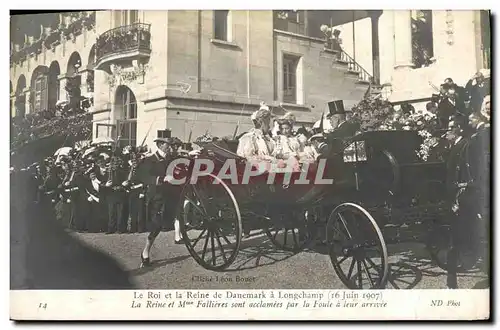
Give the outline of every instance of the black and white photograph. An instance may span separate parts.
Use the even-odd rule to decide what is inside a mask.
[[[244,298],[237,290],[273,290],[283,297],[294,290],[304,299],[324,290],[335,290],[344,302],[362,296],[365,290],[387,294],[395,290],[441,290],[445,294],[466,290],[490,292],[490,192],[491,10],[345,10],[207,10],[130,10],[12,11],[10,15],[10,291],[66,290],[132,290],[123,308],[141,308],[138,291],[147,308],[166,307],[155,296],[155,290],[185,290],[203,295],[204,290],[233,290],[223,296],[228,299]],[[226,305],[208,300],[193,306],[217,309]],[[338,303],[316,300],[309,308]],[[446,305],[466,304],[442,298]],[[287,311],[300,307],[284,303]]]

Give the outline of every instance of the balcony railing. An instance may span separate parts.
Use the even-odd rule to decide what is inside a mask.
[[[81,35],[85,29],[92,30],[95,26],[95,12],[91,11],[85,11],[66,14],[60,14],[59,24],[57,28],[53,29],[51,26],[42,27],[41,34],[37,39],[29,40],[23,44],[16,44],[12,45],[10,62],[11,66],[24,62],[30,57],[39,54],[43,52],[43,44],[47,50],[49,49],[55,50],[55,47],[60,43],[62,38],[70,39]]]
[[[114,57],[114,55],[127,54],[133,51],[139,52],[139,55],[149,55],[151,51],[151,43],[150,24],[140,23],[134,23],[134,24],[123,26],[109,30],[104,33],[98,38],[96,46],[96,67],[100,66],[106,59]]]

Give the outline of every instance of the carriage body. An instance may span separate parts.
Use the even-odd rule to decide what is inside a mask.
[[[315,180],[319,162],[323,161],[325,165],[321,178],[333,180],[331,184],[294,185],[301,173],[293,173],[289,185],[279,181],[285,174],[278,174],[272,184],[267,183],[270,173],[263,173],[248,184],[240,184],[248,162],[235,154],[235,143],[231,144],[224,141],[203,144],[204,157],[214,162],[215,166],[211,174],[200,178],[197,185],[202,186],[206,196],[225,199],[232,210],[220,221],[226,225],[225,229],[217,229],[211,237],[213,242],[222,237],[224,232],[236,232],[236,241],[232,244],[234,252],[220,264],[214,261],[204,262],[203,253],[197,253],[193,245],[185,240],[191,255],[205,268],[219,270],[227,268],[235,259],[240,245],[243,228],[262,229],[277,247],[287,250],[299,251],[312,241],[319,239],[332,246],[329,253],[336,273],[348,288],[359,288],[361,284],[353,273],[352,265],[358,264],[358,275],[362,268],[358,250],[378,249],[377,262],[371,259],[367,262],[377,269],[378,278],[367,286],[371,288],[384,288],[388,277],[388,265],[387,244],[415,240],[430,245],[437,240],[444,240],[442,228],[451,211],[450,180],[454,185],[457,179],[450,175],[450,162],[428,162],[420,160],[417,153],[423,140],[416,131],[374,131],[340,139],[327,137],[328,151],[319,158],[309,171],[307,178]],[[237,171],[237,182],[219,177],[220,170],[228,160],[234,161]],[[347,273],[340,264],[347,258],[353,257],[353,262]],[[184,217],[194,219],[193,215],[184,208]],[[186,219],[185,224],[202,223]],[[219,214],[223,212],[222,208],[215,208]],[[284,236],[280,241],[277,237],[278,233]],[[184,187],[189,190],[191,186],[188,182]],[[340,232],[345,233],[344,237],[337,237]],[[194,205],[200,202],[189,201]],[[199,230],[201,238],[204,231]],[[212,260],[217,259],[214,252]],[[363,256],[369,259],[364,251]]]
[[[203,157],[214,163],[213,176],[219,176],[225,163],[234,161],[237,174],[237,183],[228,179],[222,179],[234,195],[243,214],[251,214],[253,218],[261,218],[294,214],[302,215],[295,218],[298,227],[303,220],[302,214],[311,209],[320,210],[323,218],[338,205],[345,202],[353,202],[373,211],[384,210],[384,216],[379,212],[377,219],[382,225],[393,222],[398,223],[406,223],[412,217],[411,213],[416,212],[421,219],[424,211],[431,219],[433,212],[439,212],[444,202],[446,194],[446,162],[424,162],[419,159],[416,152],[423,140],[415,131],[377,131],[363,133],[355,136],[342,139],[327,139],[329,151],[313,164],[309,164],[306,176],[299,172],[289,173],[290,179],[286,181],[287,173],[273,174],[273,180],[269,180],[270,171],[251,178],[248,184],[242,184],[245,169],[249,166],[245,159],[235,153],[236,143],[229,143],[223,140],[200,144],[204,150]],[[197,179],[207,187],[214,182],[214,178],[210,176]],[[316,178],[332,180],[330,184],[315,184]],[[307,178],[310,184],[294,184],[300,178]],[[317,173],[320,160],[325,165],[321,173]]]

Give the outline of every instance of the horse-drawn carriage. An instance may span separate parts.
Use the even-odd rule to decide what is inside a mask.
[[[469,161],[464,161],[464,146],[453,148],[449,162],[422,162],[416,153],[422,141],[416,131],[376,131],[340,139],[327,136],[328,151],[313,164],[305,164],[299,172],[285,172],[268,169],[252,176],[248,184],[244,184],[245,171],[253,167],[227,144],[207,143],[203,145],[205,158],[215,163],[213,170],[197,179],[196,184],[189,180],[193,175],[193,160],[184,171],[188,179],[182,187],[178,216],[184,241],[190,254],[204,268],[212,270],[224,270],[234,262],[240,248],[243,230],[262,229],[274,245],[281,249],[298,252],[314,241],[326,243],[333,268],[342,282],[349,288],[385,288],[390,272],[387,245],[407,241],[417,241],[428,245],[432,256],[437,257],[437,249],[449,248],[439,244],[445,240],[453,214],[452,205]],[[238,175],[232,177],[225,174],[235,169]],[[322,183],[313,181],[322,178]]]

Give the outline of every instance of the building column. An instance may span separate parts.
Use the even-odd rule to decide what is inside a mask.
[[[67,77],[66,74],[62,74],[57,77],[57,78],[59,82],[59,100],[56,101],[56,102],[60,100],[68,100],[68,97],[66,92],[65,87],[67,81]]]
[[[82,78],[81,82],[80,89],[82,92],[82,96],[87,96],[88,93],[93,93],[93,87],[95,86],[95,82],[94,81],[94,86],[88,86],[87,81],[88,76],[92,74],[93,72],[93,67],[89,65],[88,65],[86,69],[80,71],[79,73]]]
[[[25,95],[25,115],[32,113],[34,111],[32,101],[31,103],[30,96],[32,91],[31,90],[29,87],[26,87],[23,91],[22,93]]]
[[[379,23],[379,19],[383,11],[380,10],[370,11],[371,24],[372,40],[372,48],[373,70],[373,78],[376,85],[380,84],[380,63],[379,40],[379,29],[378,27]]]
[[[16,115],[17,110],[16,109],[16,101],[17,97],[16,95],[12,93],[10,96],[10,101],[11,117],[15,117]]]
[[[394,26],[395,48],[395,60],[394,69],[405,69],[413,67],[412,54],[412,41],[411,18],[411,10],[395,10],[394,13]]]

